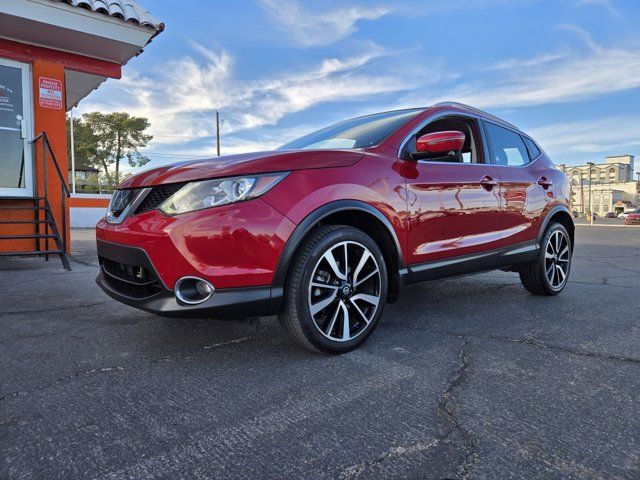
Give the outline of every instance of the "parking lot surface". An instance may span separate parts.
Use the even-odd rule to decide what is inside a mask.
[[[280,478],[285,479],[467,479],[640,479],[640,228],[613,226],[599,227],[577,226],[577,244],[570,284],[558,298],[529,296],[514,273],[494,272],[406,288],[399,303],[387,306],[379,328],[359,351],[336,357],[311,354],[291,344],[274,317],[249,320],[166,319],[132,309],[107,298],[94,283],[97,270],[91,231],[74,231],[73,272],[63,272],[58,259],[0,259],[0,479]]]

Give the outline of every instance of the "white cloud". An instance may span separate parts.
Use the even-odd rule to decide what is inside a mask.
[[[577,0],[577,5],[590,5],[603,6],[610,14],[618,16],[620,12],[615,8],[613,0]]]
[[[390,9],[386,7],[376,7],[368,6],[364,7],[354,6],[344,7],[327,11],[312,11],[301,6],[298,0],[259,0],[262,6],[284,31],[290,34],[300,45],[308,46],[328,45],[349,36],[355,32],[357,22],[364,20],[376,20],[389,13]]]
[[[573,154],[584,154],[597,153],[610,155],[629,153],[620,149],[640,146],[640,117],[608,117],[601,119],[593,119],[575,122],[562,122],[532,129],[528,132],[550,153],[556,152],[568,155]]]
[[[266,78],[244,81],[235,78],[233,60],[225,51],[216,52],[198,44],[193,44],[200,58],[186,57],[170,63],[152,79],[134,74],[114,83],[110,82],[99,93],[80,105],[80,113],[94,110],[111,111],[122,110],[149,118],[152,125],[151,132],[155,138],[149,150],[157,150],[157,145],[171,145],[184,144],[199,138],[213,138],[215,130],[215,109],[222,110],[225,119],[224,130],[225,136],[252,129],[275,125],[286,116],[326,102],[350,101],[373,98],[377,95],[416,88],[416,80],[382,74],[369,74],[365,71],[371,63],[391,53],[371,43],[363,53],[345,58],[327,58],[306,70],[285,72]],[[254,136],[251,144],[261,140]]]
[[[560,60],[566,57],[566,54],[556,53],[544,54],[536,57],[521,59],[512,59],[502,60],[493,64],[481,68],[480,71],[498,71],[511,70],[517,68],[534,68]]]
[[[512,67],[508,70],[500,69],[493,75],[480,76],[481,80],[470,80],[464,83],[464,78],[455,86],[445,93],[433,94],[424,97],[427,104],[445,99],[458,101],[486,108],[502,108],[573,102],[605,94],[630,90],[640,87],[640,49],[605,48],[595,43],[583,30],[573,27],[573,31],[581,31],[589,48],[586,53],[563,56],[555,60],[547,58],[548,63],[534,70],[526,64],[537,61],[535,59],[511,60],[507,62]]]

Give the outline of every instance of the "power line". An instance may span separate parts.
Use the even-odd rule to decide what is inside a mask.
[[[163,157],[178,157],[201,158],[205,158],[208,156],[204,155],[185,154],[181,153],[169,153],[153,152],[149,152],[143,151],[139,153],[141,153],[144,155]]]
[[[153,134],[154,137],[158,137],[179,138],[187,138],[204,139],[209,138],[209,137],[201,135],[180,135],[160,134]]]

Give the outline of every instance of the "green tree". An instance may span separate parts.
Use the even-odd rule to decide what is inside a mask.
[[[84,113],[81,118],[74,119],[74,131],[76,166],[90,166],[103,170],[109,188],[114,188],[123,180],[120,171],[121,161],[126,159],[131,167],[137,167],[145,165],[151,160],[139,151],[146,147],[153,137],[145,131],[151,126],[147,118],[132,116],[124,112],[116,112],[107,114],[99,112]]]

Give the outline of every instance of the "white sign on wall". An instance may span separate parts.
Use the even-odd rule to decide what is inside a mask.
[[[62,82],[59,80],[43,77],[39,77],[39,104],[41,107],[53,109],[62,109]]]

